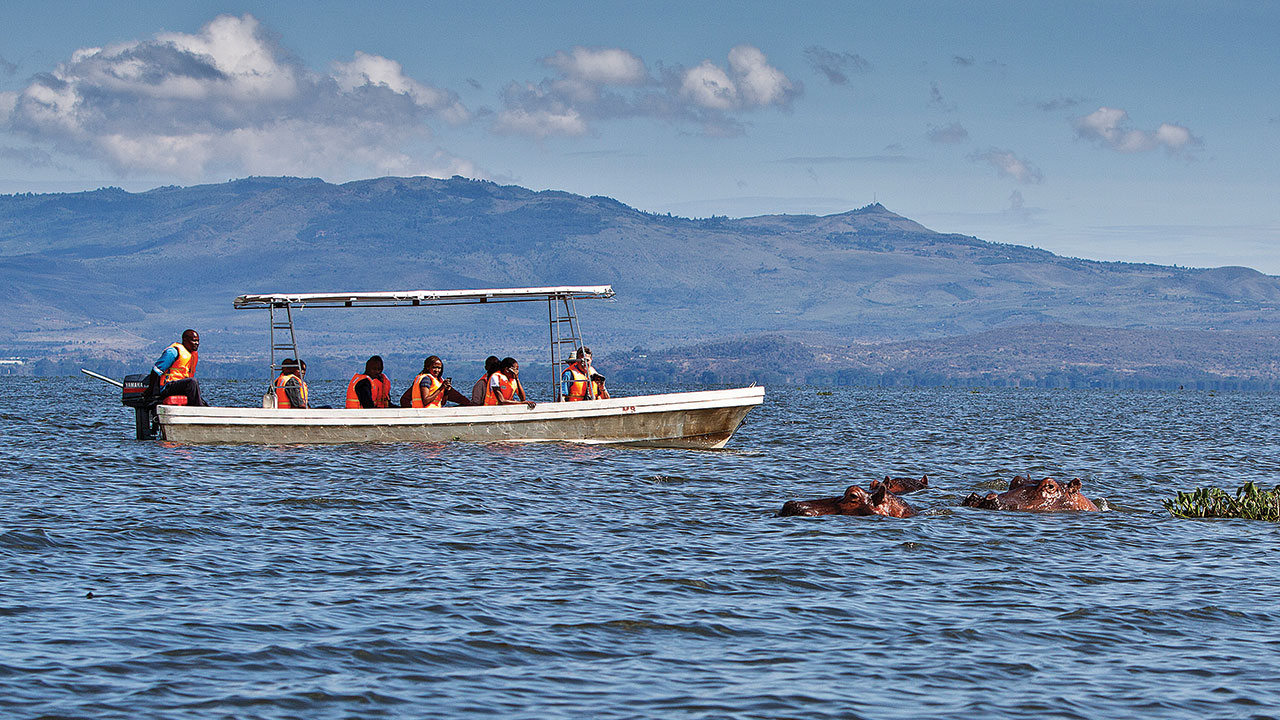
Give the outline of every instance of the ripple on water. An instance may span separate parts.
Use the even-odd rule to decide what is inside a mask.
[[[1178,490],[1255,481],[1269,488],[1280,474],[1273,394],[926,389],[789,388],[772,393],[724,452],[465,444],[311,447],[188,447],[131,441],[131,415],[107,402],[87,407],[62,384],[0,377],[9,404],[0,415],[0,451],[9,474],[0,486],[0,613],[13,627],[0,641],[0,712],[17,716],[278,717],[692,717],[1205,717],[1267,715],[1280,701],[1268,658],[1275,655],[1277,526],[1242,521],[1196,522],[1171,519],[1159,504]],[[932,487],[907,499],[923,512],[915,518],[776,518],[785,500],[830,496],[877,478],[926,475]],[[1062,515],[990,512],[956,507],[966,494],[1004,490],[1014,474],[1084,480],[1084,492],[1112,513]],[[209,381],[209,395],[220,403],[247,395],[251,384]]]

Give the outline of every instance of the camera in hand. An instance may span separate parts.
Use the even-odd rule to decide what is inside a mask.
[[[590,377],[591,381],[601,382],[605,382],[606,378],[598,373],[593,373]]]

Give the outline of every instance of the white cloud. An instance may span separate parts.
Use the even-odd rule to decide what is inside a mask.
[[[454,93],[409,78],[398,61],[357,51],[349,62],[334,62],[328,75],[311,71],[282,49],[253,16],[218,16],[194,34],[166,32],[147,40],[80,49],[53,71],[35,76],[20,93],[0,95],[0,126],[65,154],[97,159],[122,174],[153,173],[191,181],[242,173],[324,175],[337,179],[440,165],[435,156],[424,160],[421,144],[432,136],[427,120],[438,117],[455,124],[468,121],[470,115]]]
[[[749,45],[738,45],[729,52],[729,63],[740,88],[744,104],[748,106],[761,107],[772,105],[787,106],[796,93],[795,88],[785,74],[768,63],[766,56],[759,49]]]
[[[970,155],[970,159],[976,162],[985,162],[995,169],[1000,176],[1008,177],[1022,184],[1037,184],[1043,181],[1043,176],[1040,170],[1011,151],[996,148],[992,148],[986,151]]]
[[[620,48],[574,48],[542,59],[541,63],[558,71],[559,75],[534,83],[510,83],[503,93],[504,109],[498,113],[492,126],[495,132],[526,135],[540,139],[555,135],[575,136],[589,133],[593,123],[614,119],[644,117],[698,125],[706,136],[729,136],[743,133],[743,124],[733,115],[769,107],[787,108],[803,89],[770,63],[758,48],[741,44],[730,50],[727,69],[708,59],[690,69],[661,67],[660,77],[652,76],[639,56]]]
[[[174,74],[165,75],[164,81],[176,81],[183,90],[224,90],[230,97],[242,100],[293,98],[299,91],[299,69],[280,61],[275,47],[268,42],[257,20],[249,15],[238,17],[223,15],[205,25],[197,35],[178,33],[163,33],[156,36],[155,44],[139,43],[123,46],[124,49],[167,46],[194,57],[207,59],[224,76],[211,83],[200,83],[201,77],[184,77]],[[146,57],[119,60],[121,54],[105,55],[98,53],[107,71],[124,64],[133,71],[130,84],[135,88],[146,83],[147,76],[159,69],[154,62],[146,62]]]
[[[540,59],[542,64],[557,69],[561,75],[557,78],[544,80],[537,86],[538,94],[556,103],[569,103],[585,107],[600,103],[603,97],[614,89],[650,85],[655,82],[640,58],[629,51],[619,48],[591,48],[575,46],[570,52],[558,51],[554,55]],[[525,111],[532,112],[535,108],[524,107]]]
[[[1129,127],[1129,114],[1121,109],[1101,107],[1092,113],[1076,119],[1074,124],[1078,137],[1089,140],[1121,153],[1133,153],[1150,151],[1162,147],[1173,155],[1181,153],[1203,144],[1185,127],[1167,123],[1161,124],[1153,133]]]
[[[722,111],[765,107],[771,105],[788,106],[797,93],[797,89],[784,73],[769,64],[763,52],[751,45],[737,45],[729,52],[729,67],[732,75],[708,59],[686,72],[681,87],[681,93],[705,108]]]
[[[554,55],[543,60],[544,64],[559,69],[567,78],[594,85],[617,85],[621,86],[638,85],[649,82],[650,76],[642,60],[631,52],[618,48],[591,48],[576,46],[570,52],[558,51]]]
[[[704,60],[700,65],[687,71],[681,86],[681,93],[699,106],[715,110],[729,110],[738,106],[739,100],[737,87],[723,69],[708,60]]]
[[[1181,126],[1163,123],[1155,131],[1154,138],[1157,143],[1175,151],[1194,145],[1200,142],[1190,132],[1188,128]]]
[[[358,51],[350,63],[336,62],[332,64],[334,78],[343,91],[350,93],[365,87],[376,88],[381,87],[411,98],[418,106],[427,110],[439,112],[449,123],[460,124],[469,120],[469,113],[453,93],[423,84],[405,75],[401,63],[387,58]]]
[[[135,168],[187,179],[197,179],[199,175],[191,172],[198,167],[202,172],[214,157],[227,158],[218,154],[219,136],[209,133],[190,133],[181,135],[133,134],[112,133],[98,136],[95,142],[99,152],[104,155],[110,164],[121,169]]]
[[[550,136],[580,136],[589,132],[586,123],[578,111],[572,108],[564,108],[557,110],[546,109],[526,110],[522,108],[512,108],[500,112],[494,125],[494,130],[499,133],[532,136],[540,139]]]

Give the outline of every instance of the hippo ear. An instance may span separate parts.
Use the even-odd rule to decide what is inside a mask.
[[[1069,494],[1078,494],[1082,486],[1081,480],[1078,478],[1073,478],[1068,484],[1066,489]]]
[[[923,475],[921,479],[921,483],[922,487],[927,487],[929,484],[929,480],[927,474]]]
[[[888,491],[886,485],[877,483],[873,483],[872,491],[870,495],[871,503],[874,505],[880,505],[884,500]]]
[[[877,490],[875,489],[886,486],[890,482],[890,478],[886,477],[883,484],[878,480],[872,480],[868,487],[873,493]]]

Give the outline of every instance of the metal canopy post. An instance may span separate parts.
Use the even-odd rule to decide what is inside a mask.
[[[552,395],[555,401],[561,401],[560,376],[563,368],[569,363],[565,360],[564,346],[570,346],[569,359],[575,358],[577,350],[582,347],[580,328],[576,314],[576,306],[572,295],[560,295],[548,298],[548,305],[551,355]]]
[[[286,358],[298,359],[296,336],[293,324],[290,303],[286,302],[281,304],[272,303],[269,307],[271,354],[271,369],[274,376],[269,380],[274,383],[275,377],[282,369],[281,361],[277,361],[277,352],[287,351]],[[284,317],[280,319],[279,312],[282,308]],[[287,342],[285,332],[287,330]]]

